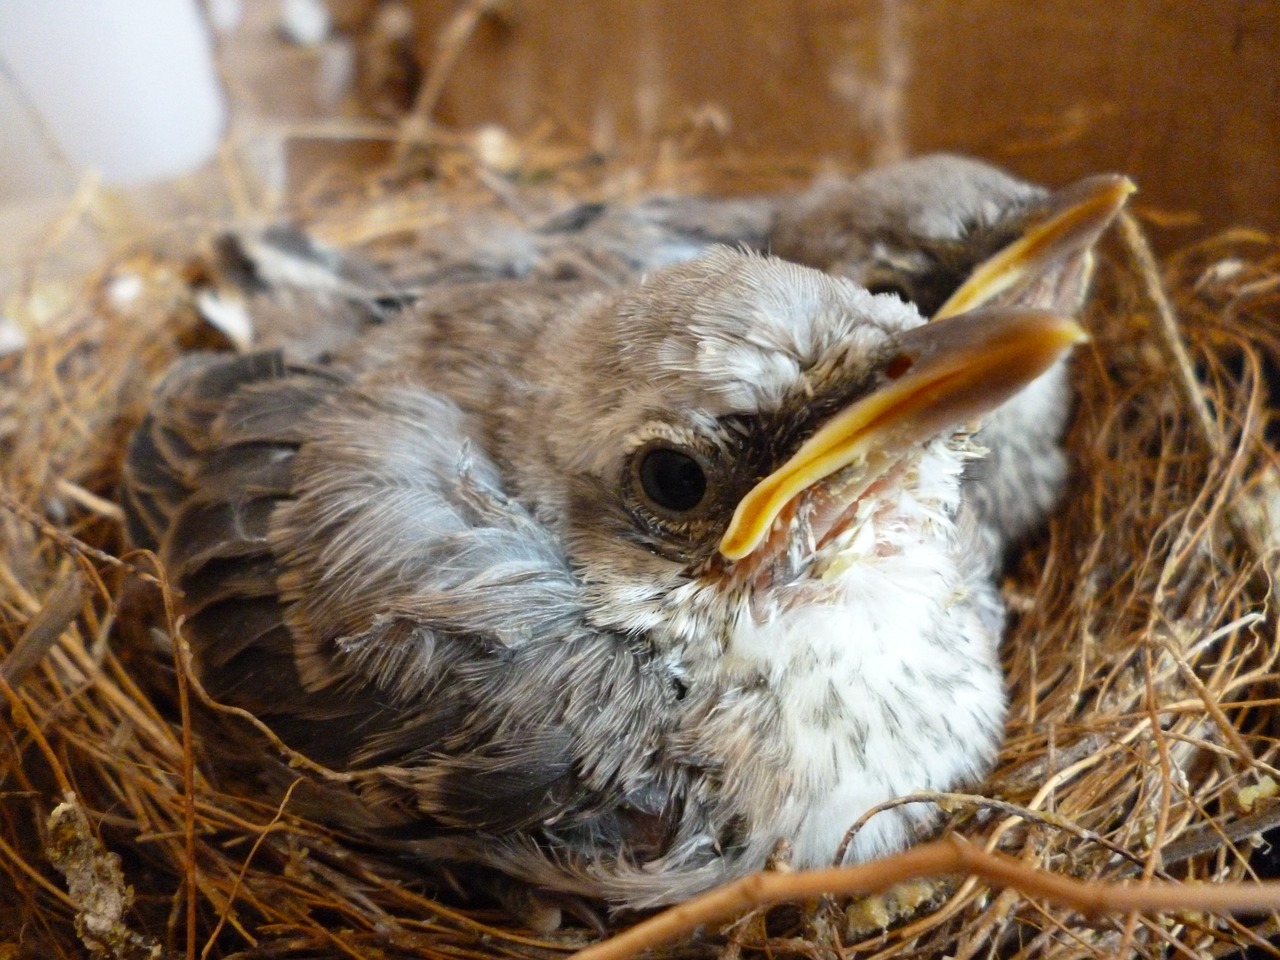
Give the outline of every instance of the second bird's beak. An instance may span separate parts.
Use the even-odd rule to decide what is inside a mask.
[[[1099,175],[1082,180],[1053,194],[1019,215],[1018,238],[979,264],[933,316],[935,320],[987,306],[1024,306],[1075,312],[1081,305],[1092,270],[1092,248],[1135,190],[1133,182],[1121,175]]]
[[[1072,318],[1039,307],[1075,310],[1089,280],[1091,249],[1134,189],[1128,178],[1100,175],[1056,193],[1028,214],[1018,238],[979,265],[929,322],[900,336],[896,351],[882,363],[874,389],[832,416],[779,468],[759,482],[742,498],[719,544],[720,555],[733,562],[749,555],[765,540],[778,517],[795,497],[836,473],[863,464],[866,473],[853,488],[865,490],[877,475],[916,445],[995,409],[1045,372],[1087,334]]]

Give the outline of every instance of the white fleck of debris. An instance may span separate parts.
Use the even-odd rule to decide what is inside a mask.
[[[0,357],[16,353],[23,349],[27,342],[27,336],[24,330],[15,322],[7,317],[0,315]]]
[[[144,283],[141,277],[135,273],[125,273],[113,277],[106,286],[106,293],[108,301],[112,307],[118,310],[124,310],[138,300],[144,290]]]
[[[280,30],[288,42],[307,47],[315,46],[327,39],[331,28],[331,17],[327,5],[321,0],[283,0],[280,9]]]
[[[253,325],[252,320],[243,302],[239,300],[226,298],[213,291],[202,291],[196,297],[196,307],[201,317],[208,323],[227,337],[238,351],[245,352],[251,348],[253,341]]]
[[[243,0],[206,0],[205,6],[210,24],[218,34],[229,34],[238,28],[243,20],[244,12]]]
[[[1196,289],[1202,289],[1206,285],[1226,283],[1243,271],[1245,267],[1244,262],[1238,258],[1226,258],[1210,265],[1203,273],[1196,283]]]
[[[392,40],[407,40],[412,36],[415,26],[413,13],[405,3],[391,1],[380,5],[374,18],[373,29],[377,34]]]
[[[518,169],[520,162],[520,149],[518,143],[500,126],[490,124],[479,127],[474,136],[474,146],[477,158],[482,165],[501,174]]]

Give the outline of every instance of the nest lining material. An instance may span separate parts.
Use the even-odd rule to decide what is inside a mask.
[[[185,667],[183,644],[157,645],[178,626],[151,601],[168,595],[163,572],[149,554],[123,554],[120,514],[111,499],[124,439],[144,408],[151,384],[175,356],[210,337],[193,311],[196,256],[156,251],[136,237],[68,297],[69,305],[0,364],[0,485],[3,746],[0,750],[0,957],[114,957],[550,957],[588,944],[595,934],[574,926],[540,937],[488,907],[474,906],[404,862],[388,861],[301,817],[292,802],[211,774],[207,755],[218,746],[192,719],[210,712]],[[1159,277],[1132,222],[1106,249],[1086,324],[1094,339],[1074,359],[1077,408],[1067,443],[1075,467],[1070,487],[1043,535],[1013,558],[1003,586],[1014,616],[1003,649],[1013,708],[999,768],[976,794],[905,798],[940,805],[956,834],[1053,873],[1100,881],[1160,877],[1226,880],[1250,876],[1261,829],[1279,822],[1275,619],[1270,600],[1280,536],[1280,487],[1273,388],[1280,365],[1280,240],[1236,230],[1170,256]],[[961,878],[908,883],[880,897],[760,911],[725,929],[670,949],[669,956],[974,956],[1053,957],[1227,953],[1275,934],[1275,916],[1244,922],[1198,914],[1094,919]],[[495,178],[454,158],[433,183],[369,184],[359,197],[304,212],[315,235],[375,258],[410,256],[429,225],[485,201]],[[502,178],[505,202],[547,203],[557,189],[615,197],[678,181],[619,168],[580,166],[536,190]],[[765,186],[761,173],[670,161],[665,172],[712,192],[727,182]],[[140,278],[133,297],[118,297],[118,278]]]

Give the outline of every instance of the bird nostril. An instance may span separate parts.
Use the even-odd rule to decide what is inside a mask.
[[[905,353],[901,353],[891,358],[886,364],[884,370],[884,375],[891,380],[895,380],[899,378],[911,369],[915,361],[913,357]]]

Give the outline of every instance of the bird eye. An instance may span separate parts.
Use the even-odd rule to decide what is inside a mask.
[[[640,487],[646,497],[659,508],[676,513],[688,512],[701,504],[707,494],[708,482],[704,468],[695,457],[681,450],[663,446],[656,446],[640,454],[635,471]]]

